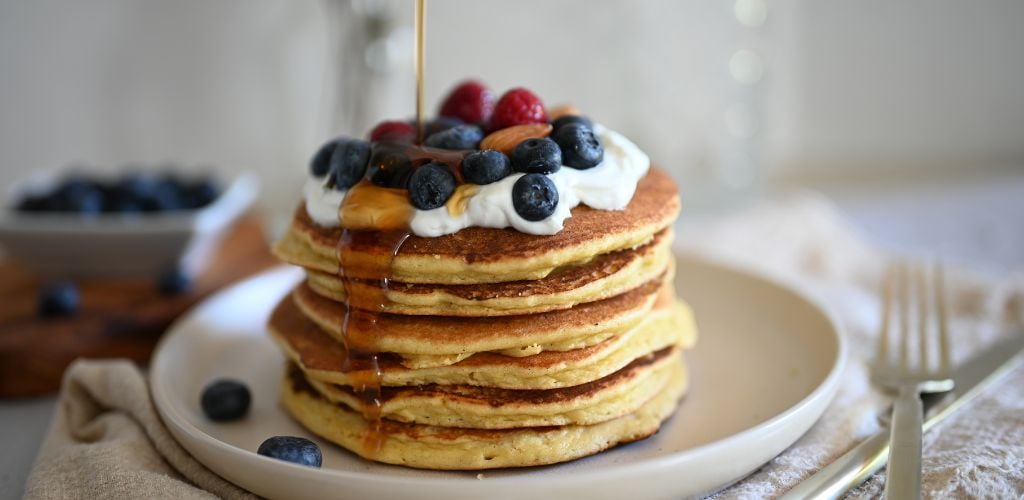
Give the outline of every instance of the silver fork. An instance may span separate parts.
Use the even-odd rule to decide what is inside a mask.
[[[882,316],[877,353],[872,370],[872,379],[879,385],[896,393],[890,426],[890,449],[884,494],[886,498],[906,499],[921,498],[921,436],[923,420],[921,394],[951,391],[954,385],[951,375],[946,303],[942,267],[937,261],[932,267],[930,288],[927,265],[912,266],[904,262],[896,262],[889,271],[884,284]],[[898,319],[898,338],[892,340],[891,335],[894,301]],[[912,354],[913,332],[910,324],[916,311],[917,355]],[[934,342],[933,338],[937,338],[938,363],[930,363]],[[890,343],[897,341],[895,360],[891,354]],[[911,304],[911,295],[916,295],[916,307]]]

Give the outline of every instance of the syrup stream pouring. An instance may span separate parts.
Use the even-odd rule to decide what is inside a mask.
[[[341,334],[346,356],[344,368],[352,388],[361,401],[361,413],[369,425],[362,437],[362,455],[370,459],[378,453],[386,438],[381,413],[383,403],[381,393],[383,378],[379,350],[376,346],[378,319],[387,306],[393,266],[402,246],[410,235],[407,221],[391,221],[400,229],[364,230],[352,230],[345,226],[346,212],[350,215],[368,211],[375,211],[380,208],[367,203],[375,197],[370,192],[375,188],[364,180],[348,190],[337,213],[343,229],[336,248],[339,265],[338,276],[342,283],[345,294]],[[360,262],[361,274],[369,273],[369,280],[377,282],[378,287],[368,302],[376,305],[370,310],[360,310],[352,306],[352,282],[355,278],[345,270],[354,266],[355,248],[366,248],[378,245],[390,250],[380,258],[375,258],[372,263]],[[415,19],[416,118],[417,126],[417,143],[422,143],[424,132],[423,92],[425,0],[416,0]],[[370,196],[359,196],[363,191]]]

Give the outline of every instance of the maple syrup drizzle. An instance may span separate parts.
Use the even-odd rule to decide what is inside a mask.
[[[415,7],[415,54],[416,100],[417,144],[421,144],[424,138],[425,127],[424,102],[424,68],[425,62],[424,51],[425,45],[424,41],[425,33],[425,0],[416,0]]]
[[[361,413],[370,426],[361,438],[363,455],[371,457],[378,452],[385,438],[382,428],[381,410],[382,406],[381,391],[383,376],[376,341],[378,330],[378,319],[388,304],[387,294],[390,286],[393,263],[410,234],[407,230],[401,229],[378,231],[359,231],[343,228],[337,247],[339,266],[338,275],[345,290],[344,311],[341,327],[342,339],[346,354],[342,367],[360,401]],[[378,282],[378,287],[374,287],[370,297],[362,297],[360,302],[375,305],[372,310],[360,309],[353,306],[351,295],[354,289],[351,285],[353,278],[344,269],[352,267],[355,252],[352,247],[363,247],[372,239],[375,246],[389,249],[387,253],[368,259],[360,259],[360,279],[370,279]],[[358,194],[359,190],[366,190],[376,188],[369,183],[361,182],[349,190],[340,210],[341,217],[348,211],[360,211],[360,201],[367,198]]]
[[[387,296],[391,282],[393,264],[409,235],[407,211],[394,207],[399,203],[387,197],[395,193],[388,193],[365,179],[348,190],[339,210],[339,217],[342,222],[342,232],[336,249],[339,266],[338,276],[345,291],[344,309],[341,330],[346,356],[342,367],[360,400],[363,417],[369,424],[361,443],[363,456],[372,457],[378,453],[386,437],[383,431],[381,411],[383,403],[381,395],[383,376],[377,344],[378,320],[388,304]],[[425,0],[415,0],[415,48],[417,145],[422,143],[425,129],[423,92],[424,62]],[[377,305],[371,310],[352,307],[352,277],[345,272],[345,268],[353,268],[354,248],[386,248],[391,250],[368,261],[360,259],[360,279],[370,278],[378,283],[365,302]],[[453,163],[453,170],[458,172],[463,154],[413,146],[403,148],[402,152],[409,157],[410,165],[422,163],[429,159],[443,159]],[[345,223],[347,213],[350,220],[368,220],[381,227],[362,230],[352,229]]]

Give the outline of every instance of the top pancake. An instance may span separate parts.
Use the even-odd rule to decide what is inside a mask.
[[[408,236],[393,259],[394,239],[372,231],[349,231],[345,274],[352,278],[378,279],[373,270],[390,263],[390,279],[406,283],[466,284],[540,279],[562,266],[584,262],[594,256],[642,245],[675,220],[680,207],[676,186],[666,173],[653,167],[640,181],[629,205],[622,211],[600,210],[581,205],[574,208],[562,231],[552,235],[532,235],[509,228],[503,229],[472,227],[453,234],[429,238]],[[284,261],[307,268],[333,274],[339,271],[338,245],[344,233],[341,228],[321,228],[310,219],[304,208],[300,206],[287,233],[273,247],[274,253]]]

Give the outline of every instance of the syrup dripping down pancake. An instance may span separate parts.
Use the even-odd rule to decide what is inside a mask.
[[[675,409],[688,387],[688,379],[682,357],[673,357],[667,384],[652,398],[632,412],[616,418],[592,425],[569,425],[507,429],[471,429],[402,423],[386,419],[381,420],[381,446],[368,456],[361,443],[369,424],[359,413],[342,404],[332,403],[321,395],[303,378],[299,370],[288,370],[281,387],[282,400],[287,411],[310,431],[359,455],[380,462],[418,468],[445,470],[474,470],[533,466],[562,462],[588,456],[619,445],[639,440],[654,434]]]
[[[456,285],[436,284],[412,284],[389,281],[387,290],[382,290],[379,281],[348,279],[313,271],[307,272],[307,281],[311,289],[321,295],[337,302],[349,301],[350,306],[359,309],[396,314],[447,316],[503,316],[529,314],[570,308],[576,305],[605,299],[627,292],[655,279],[670,280],[674,269],[671,248],[672,235],[670,228],[656,234],[654,238],[643,246],[602,255],[582,264],[562,267],[542,279],[497,283]]]
[[[461,384],[516,389],[549,389],[577,385],[595,380],[615,372],[641,356],[672,346],[690,347],[696,340],[696,328],[689,308],[677,300],[667,307],[655,309],[635,327],[621,334],[589,347],[564,352],[552,351],[524,357],[513,357],[484,352],[476,354],[449,366],[413,369],[403,366],[398,354],[382,353],[378,357],[382,386],[410,386],[434,384]],[[303,314],[291,298],[285,296],[272,313],[268,326],[271,335],[289,358],[298,363],[308,377],[325,382],[348,385],[353,383],[346,371],[347,352],[343,346]]]
[[[672,287],[653,280],[633,290],[605,300],[582,304],[571,308],[544,313],[504,317],[499,321],[483,317],[410,316],[389,314],[378,315],[373,331],[362,331],[349,325],[347,340],[351,347],[365,351],[381,351],[401,354],[403,365],[410,367],[440,366],[453,363],[477,352],[491,352],[517,357],[527,356],[550,350],[569,350],[589,346],[634,327],[655,307],[655,302],[666,304],[675,299]],[[294,290],[292,297],[304,315],[315,322],[326,332],[340,342],[344,306],[314,293],[304,282]]]
[[[574,208],[562,231],[553,235],[532,235],[509,229],[471,227],[453,234],[432,238],[410,236],[392,263],[391,277],[395,282],[454,284],[489,283],[543,278],[560,267],[584,262],[596,256],[642,245],[674,222],[680,207],[676,186],[665,172],[653,167],[639,183],[635,194],[627,207],[620,211],[597,210],[583,205]],[[300,205],[287,232],[274,246],[274,253],[286,262],[331,275],[338,274],[337,244],[341,237],[342,229],[318,227]],[[372,232],[351,231],[349,276],[359,277],[360,268],[372,269],[394,249],[377,241]]]
[[[635,360],[625,367],[598,380],[566,388],[539,390],[514,390],[464,385],[429,385],[410,387],[384,387],[381,392],[381,418],[402,422],[449,427],[501,429],[558,425],[590,425],[613,419],[634,411],[656,395],[668,382],[671,361],[682,354],[678,348],[666,348]],[[359,411],[363,402],[351,387],[308,379],[309,383],[326,399]],[[292,362],[292,369],[302,371]]]

